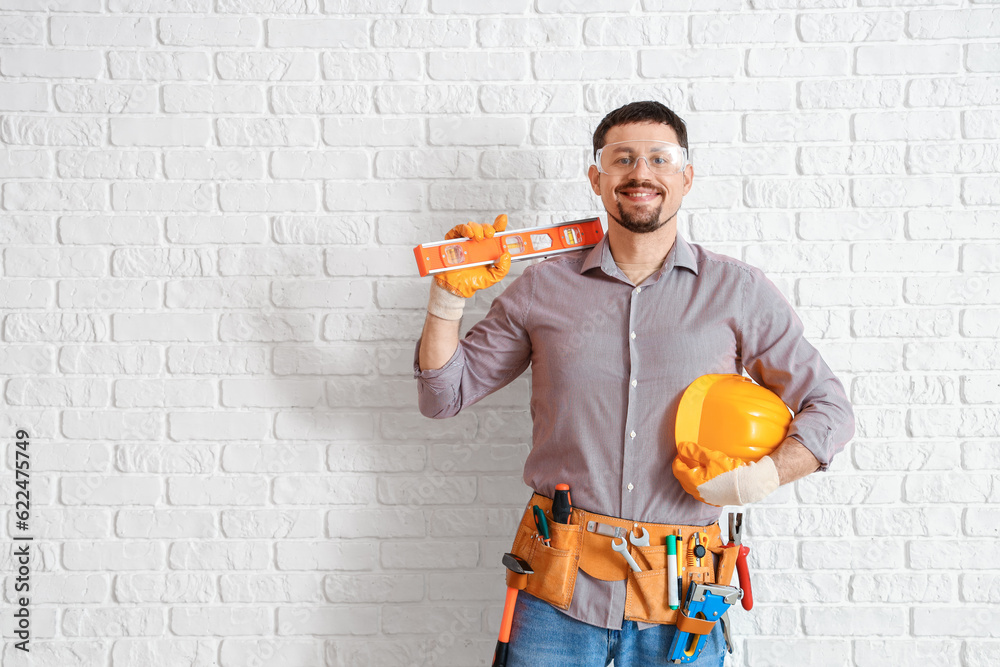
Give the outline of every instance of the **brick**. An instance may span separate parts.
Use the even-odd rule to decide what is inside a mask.
[[[52,539],[97,539],[111,534],[113,525],[112,514],[111,510],[79,507],[66,507],[60,506],[56,508],[32,507],[32,526],[38,533]]]
[[[461,505],[471,503],[476,497],[477,481],[475,477],[451,475],[435,473],[421,476],[405,476],[383,477],[378,480],[378,498],[381,503],[392,505],[402,505],[413,507],[444,504]]]
[[[165,612],[159,608],[149,608],[91,607],[84,609],[67,609],[63,612],[62,630],[65,635],[70,637],[83,636],[111,637],[126,636],[157,636],[162,634],[165,628]]]
[[[322,535],[322,517],[312,511],[268,510],[224,510],[221,515],[223,535],[230,538],[245,539],[318,537]]]
[[[440,48],[467,47],[471,45],[473,32],[472,22],[467,19],[411,19],[375,20],[372,34],[373,45],[378,48],[388,47],[421,48]]]
[[[379,609],[360,607],[356,605],[348,607],[310,607],[301,605],[296,608],[278,608],[278,634],[283,636],[296,635],[321,635],[332,634],[329,628],[336,628],[336,635],[374,635],[379,633]]]
[[[168,480],[167,489],[167,497],[170,504],[183,506],[218,505],[263,505],[267,495],[267,481],[256,477],[218,477],[206,479],[202,476],[194,477],[173,477]]]
[[[208,53],[192,51],[137,51],[111,50],[108,54],[108,70],[111,78],[153,81],[170,81],[191,80],[206,81],[210,79],[211,66]],[[78,50],[68,53],[80,53]]]
[[[63,545],[63,564],[66,569],[72,571],[84,570],[101,571],[144,570],[159,570],[165,566],[165,549],[162,543],[143,541],[119,541],[110,542],[90,541],[71,541]]]
[[[857,521],[856,530],[859,536],[872,537],[891,537],[952,538],[960,532],[961,520],[960,514],[950,507],[932,506],[906,508],[892,507],[871,507],[859,508],[856,514]],[[887,582],[893,579],[881,579]]]
[[[50,32],[52,43],[58,46],[83,46],[87,47],[102,46],[118,47],[137,46],[152,47],[155,42],[153,22],[150,18],[134,16],[61,16],[55,15],[50,18]]]
[[[314,340],[317,326],[313,315],[302,313],[245,314],[236,313],[222,316],[219,327],[219,339],[223,341],[236,341],[281,342]]]
[[[386,84],[378,87],[375,91],[375,108],[382,113],[440,113],[463,114],[472,111],[475,106],[476,93],[472,86],[457,84],[439,84],[423,85],[401,84]],[[486,120],[478,117],[479,122]]]
[[[374,569],[378,562],[377,551],[378,547],[375,542],[339,542],[332,544],[328,542],[298,542],[281,542],[277,544],[276,561],[278,570],[370,571]]]
[[[106,382],[92,380],[29,378],[13,378],[8,381],[4,394],[7,403],[11,405],[34,406],[51,406],[64,405],[68,407],[105,407],[109,402],[109,388]]]
[[[324,600],[322,581],[322,576],[318,574],[286,574],[222,574],[220,578],[220,594],[222,602],[319,602]]]
[[[428,75],[430,79],[440,81],[474,81],[521,80],[525,78],[528,72],[528,59],[526,54],[515,52],[501,52],[491,51],[486,53],[441,51],[428,53]]]
[[[943,404],[952,402],[956,395],[955,382],[953,378],[943,375],[903,375],[885,376],[872,375],[855,378],[852,382],[851,391],[852,400],[855,404],[876,405],[889,403],[898,404]]]
[[[819,12],[798,15],[798,30],[804,42],[848,42],[853,43],[865,41],[897,41],[902,37],[905,14],[901,12],[868,12],[860,13]]]
[[[998,565],[998,557],[995,550],[995,540],[967,538],[963,540],[952,540],[939,544],[941,548],[936,551],[930,548],[938,541],[920,540],[910,542],[909,546],[910,568],[916,570],[938,569],[963,570],[994,570]]]
[[[262,570],[268,568],[271,563],[271,545],[259,541],[225,542],[199,540],[197,541],[175,541],[170,545],[168,559],[169,567],[174,570]]]
[[[861,207],[899,207],[944,206],[949,205],[955,200],[956,192],[955,183],[951,180],[927,177],[889,178],[873,177],[851,182],[851,198],[854,205]]]
[[[315,470],[320,466],[321,455],[319,446],[289,445],[227,445],[223,451],[222,466],[224,470],[234,472],[262,472],[307,471]]]
[[[855,115],[852,122],[855,137],[860,140],[869,141],[904,140],[910,141],[925,140],[930,141],[946,139],[955,139],[959,137],[958,116],[952,112],[942,111],[913,111],[904,113],[882,112],[862,112]]]
[[[848,182],[838,179],[817,179],[757,178],[747,182],[744,188],[744,201],[747,206],[753,208],[839,208],[846,205]]]
[[[424,575],[408,574],[379,574],[352,573],[348,574],[330,574],[324,577],[324,592],[329,601],[335,603],[392,603],[421,601],[424,596]]]
[[[898,146],[877,145],[835,146],[803,146],[798,151],[799,157],[798,164],[803,173],[832,175],[833,174],[878,174],[895,173],[900,174],[905,172],[903,148]],[[868,213],[863,211],[852,214],[857,215]]]
[[[914,610],[913,621],[913,632],[915,636],[976,637],[993,636],[997,615],[996,611],[988,607],[973,607],[967,610],[975,620],[971,622],[965,622],[959,619],[951,606],[919,608]]]
[[[222,642],[219,665],[223,667],[241,667],[247,665],[253,665],[261,667],[280,667],[284,665],[298,664],[302,665],[319,664],[323,662],[321,644],[314,639],[301,641],[278,640],[270,638],[261,639],[227,639]]]
[[[731,13],[713,12],[713,15],[706,16],[697,14],[691,17],[691,38],[694,45],[711,44],[773,43],[792,42],[795,37],[794,15],[788,14],[773,14]]]
[[[995,577],[988,573],[986,574],[963,574],[961,578],[962,592],[962,600],[969,602],[995,602],[1000,599],[1000,588],[997,587],[998,581]]]
[[[973,536],[992,537],[997,535],[998,517],[996,508],[970,508],[965,515],[964,525],[966,534]],[[990,598],[995,599],[996,594],[995,590],[972,592],[972,597],[962,598],[977,601],[986,601]]]
[[[867,45],[858,47],[856,51],[856,70],[858,74],[866,75],[877,74],[884,75],[958,73],[961,59],[961,47],[956,44],[922,45],[900,44],[890,45]]]
[[[196,18],[159,18],[158,23],[158,33],[161,43],[170,46],[185,46],[190,47],[207,46],[252,47],[261,44],[262,28],[259,21],[254,18],[240,18],[200,16]]]
[[[1000,28],[1000,11],[993,9],[978,9],[913,11],[907,15],[907,34],[916,39],[965,38],[995,38]]]
[[[176,636],[214,636],[265,635],[273,632],[272,610],[266,608],[220,607],[189,608],[184,607],[174,607],[169,610],[169,627]]]
[[[536,84],[485,84],[479,87],[479,104],[488,114],[505,113],[539,114],[548,113],[568,113],[576,111],[580,105],[580,94],[579,87],[571,84],[547,84],[543,87]]]
[[[1000,403],[1000,375],[995,374],[980,376],[962,376],[962,396],[965,403],[994,404]]]
[[[735,110],[750,111],[784,110],[791,107],[795,91],[789,82],[781,81],[741,82],[708,82],[696,81],[691,84],[691,106],[696,111],[731,111]]]
[[[1000,416],[1000,408],[988,407],[968,407],[964,409],[948,408],[914,408],[909,411],[907,427],[912,434],[919,437],[943,437],[957,435],[961,437],[991,437],[999,435],[998,420]]]
[[[215,667],[218,649],[216,642],[209,640],[192,640],[173,638],[167,639],[118,640],[113,643],[112,652],[113,667],[124,667],[138,664],[155,665],[167,655],[171,664],[180,667]]]
[[[954,582],[949,575],[931,575],[919,574],[898,576],[891,579],[874,575],[862,574],[852,578],[851,587],[851,597],[853,601],[872,603],[880,602],[889,603],[916,603],[949,602],[953,598]]]
[[[887,240],[896,237],[902,227],[902,213],[885,210],[868,210],[850,211],[829,211],[817,212],[803,211],[798,214],[797,235],[806,240],[838,240],[845,238],[856,240],[876,239]]]
[[[848,52],[840,47],[784,48],[770,48],[751,48],[747,50],[746,70],[750,77],[819,77],[842,76],[850,74],[850,61]]]
[[[687,43],[686,23],[669,16],[660,17],[649,14],[641,17],[617,16],[587,18],[584,24],[583,36],[585,46],[619,46],[630,47],[644,45],[654,46]]]
[[[960,326],[962,335],[969,337],[989,337],[993,338],[1000,337],[1000,310],[994,309],[970,309],[962,311]]]
[[[955,316],[950,310],[894,310],[856,310],[852,315],[851,330],[855,336],[866,337],[873,336],[903,338],[933,336],[948,336],[955,331]]]
[[[908,303],[927,305],[961,304],[966,305],[982,304],[989,305],[997,303],[997,295],[1000,291],[1000,276],[987,275],[961,276],[954,277],[946,276],[934,278],[908,278],[905,283],[905,298]]]
[[[69,374],[99,374],[144,375],[158,372],[163,366],[163,354],[160,350],[146,346],[124,345],[92,345],[63,345],[59,351],[59,372]]]
[[[210,538],[217,535],[215,517],[211,512],[201,511],[151,510],[123,510],[118,511],[115,524],[115,535],[126,538]]]
[[[274,501],[280,504],[301,505],[324,504],[365,504],[375,496],[376,481],[373,477],[342,475],[325,475],[323,476],[285,476],[275,479],[273,494]]]
[[[817,504],[828,502],[853,506],[876,504],[893,504],[901,502],[901,478],[889,475],[871,476],[839,476],[819,475],[802,481],[798,486],[798,494],[804,503]]]
[[[898,80],[878,78],[874,79],[849,78],[844,79],[804,80],[798,86],[798,102],[803,109],[821,108],[836,109],[880,108],[899,106],[903,99],[903,86]]]
[[[997,344],[993,341],[970,341],[954,343],[916,342],[909,343],[906,348],[906,362],[908,368],[932,370],[985,370],[996,366],[991,360],[997,354]]]
[[[904,548],[902,543],[860,541],[854,543],[843,539],[834,541],[826,540],[811,541],[802,545],[802,567],[806,570],[841,570],[854,575],[869,570],[892,568],[902,568],[904,561]],[[848,521],[844,519],[842,525],[848,525]]]
[[[969,43],[966,47],[966,55],[965,66],[971,72],[996,72],[1000,71],[1000,45],[993,43]]]
[[[1000,113],[993,110],[971,110],[962,112],[963,124],[963,135],[967,138],[992,139],[1000,138],[1000,130],[997,129]]]
[[[115,465],[118,470],[125,472],[165,473],[170,472],[195,473],[208,473],[215,469],[217,454],[210,446],[171,445],[167,447],[159,447],[144,445],[118,445],[115,450]]]
[[[902,664],[923,663],[937,667],[943,667],[962,661],[959,656],[960,642],[939,640],[922,641],[909,638],[905,640],[877,640],[855,641],[855,656],[858,667],[871,667],[888,662]],[[980,663],[970,663],[978,667]]]
[[[574,17],[533,16],[529,18],[508,17],[496,18],[483,18],[476,21],[476,32],[478,44],[483,47],[491,48],[538,47],[561,47],[576,46],[580,45],[581,19]]]

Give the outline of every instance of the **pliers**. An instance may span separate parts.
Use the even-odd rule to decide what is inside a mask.
[[[737,565],[737,570],[740,587],[744,592],[740,603],[745,610],[751,610],[753,605],[752,589],[747,562],[747,557],[750,551],[749,547],[742,544],[742,527],[743,513],[733,513],[728,516],[729,528],[729,542],[725,548],[738,548]]]

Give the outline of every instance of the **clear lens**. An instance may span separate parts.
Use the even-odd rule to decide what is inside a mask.
[[[661,175],[669,175],[681,172],[687,165],[687,151],[677,144],[655,141],[631,141],[608,144],[598,150],[597,157],[598,168],[603,173],[614,175],[624,175],[632,172],[640,160],[644,160],[650,170]]]

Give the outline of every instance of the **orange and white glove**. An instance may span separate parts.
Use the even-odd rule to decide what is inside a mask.
[[[504,278],[509,271],[511,260],[510,254],[505,252],[491,265],[456,269],[435,275],[431,288],[428,312],[443,319],[452,320],[460,320],[467,299],[473,296],[476,291],[490,287]],[[505,230],[507,223],[507,214],[499,214],[492,225],[471,222],[458,225],[446,234],[445,239],[465,238],[479,240],[491,238],[498,232]]]
[[[701,447],[691,442],[677,442],[677,454],[672,467],[675,476],[687,492],[704,503],[717,506],[742,505],[759,501],[774,492],[780,484],[776,466],[770,456],[764,456],[756,462],[747,462],[742,459],[731,457],[721,452]]]

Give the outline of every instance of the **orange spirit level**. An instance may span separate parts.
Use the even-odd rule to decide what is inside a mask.
[[[420,275],[425,276],[460,268],[491,264],[506,251],[510,253],[512,261],[543,257],[593,247],[603,238],[604,234],[598,217],[551,225],[500,232],[492,238],[479,241],[468,239],[454,239],[418,245],[413,249]]]

